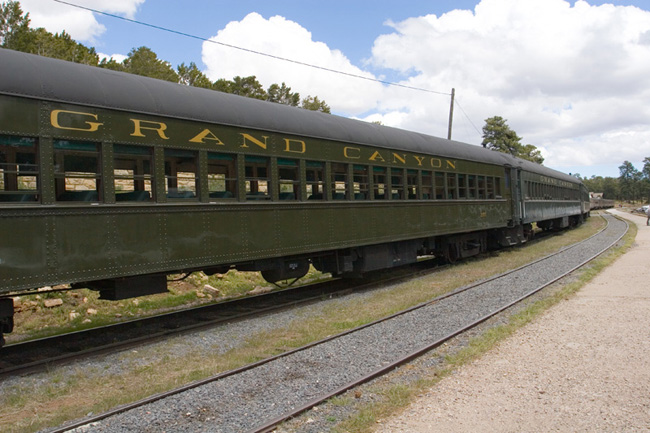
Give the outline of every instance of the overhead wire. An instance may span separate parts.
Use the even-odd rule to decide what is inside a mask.
[[[482,133],[476,126],[472,121],[460,104],[457,98],[455,98],[454,103],[460,109],[464,115],[465,117],[469,122],[477,133],[482,137]]]
[[[175,34],[194,39],[215,44],[234,49],[274,59],[325,71],[342,75],[402,88],[430,93],[441,95],[450,96],[451,93],[442,92],[391,82],[333,69],[308,63],[275,55],[218,41],[152,24],[132,19],[113,14],[96,9],[76,4],[62,0],[52,0],[58,3],[85,10],[136,24]]]
[[[52,0],[58,3],[85,10],[102,15],[133,23],[139,25],[194,39],[266,57],[332,73],[379,83],[386,85],[435,94],[447,96],[451,96],[451,93],[442,92],[378,79],[333,69],[275,55],[222,42],[191,34],[145,22],[128,18],[89,7],[76,4],[63,0]],[[482,136],[481,132],[471,120],[456,98],[454,103],[462,112],[477,133]]]

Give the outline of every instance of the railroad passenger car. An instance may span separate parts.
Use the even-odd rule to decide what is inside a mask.
[[[0,49],[0,296],[46,285],[67,284],[100,290],[102,298],[115,299],[165,291],[167,274],[200,270],[211,273],[232,269],[259,271],[271,282],[304,276],[310,264],[323,271],[346,276],[414,262],[419,254],[435,254],[451,261],[484,251],[490,246],[505,246],[525,242],[535,221],[542,228],[561,227],[579,223],[589,213],[589,199],[580,180],[556,171],[476,146],[330,115],[53,59]],[[10,332],[12,324],[11,299],[0,299],[1,332]]]
[[[590,197],[590,209],[594,210],[601,209],[606,209],[613,208],[615,205],[615,201],[611,199],[605,199],[599,196],[594,196]]]

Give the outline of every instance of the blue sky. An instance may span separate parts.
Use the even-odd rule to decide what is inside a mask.
[[[438,136],[446,136],[450,91],[453,86],[457,93],[453,138],[480,146],[480,131],[486,118],[497,115],[508,119],[508,124],[528,143],[541,148],[548,166],[565,172],[618,177],[618,166],[627,159],[641,170],[643,158],[650,157],[650,0],[467,0],[445,1],[331,0],[327,2],[306,0],[242,0],[234,1],[184,0],[65,0],[90,8],[217,41],[354,74],[434,91],[426,92],[393,87],[273,60],[64,5],[51,0],[22,0],[23,9],[30,13],[33,25],[55,32],[65,29],[75,40],[95,47],[100,53],[122,59],[132,48],[146,46],[173,65],[194,62],[212,79],[256,75],[265,87],[284,81],[303,96],[315,95],[325,100],[336,114],[372,121]]]

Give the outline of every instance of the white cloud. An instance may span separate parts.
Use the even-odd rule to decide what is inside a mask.
[[[401,84],[445,93],[456,87],[457,103],[455,110],[453,139],[479,144],[485,118],[497,115],[504,117],[525,143],[534,144],[542,150],[548,166],[560,168],[588,161],[593,165],[619,163],[626,159],[638,163],[650,154],[648,118],[650,114],[650,12],[635,7],[593,6],[582,0],[572,5],[566,0],[482,0],[474,10],[455,10],[444,14],[410,18],[401,22],[388,22],[390,33],[377,37],[364,70],[354,65],[340,52],[312,39],[311,34],[297,23],[278,16],[266,19],[253,12],[239,22],[230,22],[212,40],[371,78],[387,75],[408,76]],[[449,96],[409,90],[342,76],[252,54],[206,42],[203,48],[203,59],[210,79],[255,75],[264,86],[284,81],[303,96],[316,95],[325,100],[335,112],[439,136],[446,137],[449,111]]]
[[[546,165],[559,167],[589,160],[593,165],[627,160],[640,161],[650,154],[649,128],[650,108],[650,12],[633,7],[593,6],[578,0],[573,7],[564,0],[482,0],[473,11],[453,11],[438,17],[434,15],[409,19],[399,23],[389,23],[394,32],[376,38],[371,61],[376,67],[413,72],[408,84],[438,90],[455,87],[459,100],[477,128],[482,128],[485,118],[497,115],[507,118],[510,126],[529,143],[544,149]],[[408,113],[408,128],[445,136],[447,119],[439,107],[434,107],[420,96],[405,97],[402,91],[399,101],[381,100],[388,120],[391,109]],[[454,138],[479,144],[481,137],[473,128],[454,128]],[[466,121],[463,114],[456,111],[456,126]]]
[[[266,89],[273,83],[279,84],[284,82],[303,97],[310,95],[323,99],[339,113],[353,114],[365,111],[375,106],[374,102],[381,94],[381,84],[343,76],[297,64],[246,52],[206,41],[203,46],[203,61],[207,66],[206,75],[213,81],[220,78],[231,79],[236,76],[256,76]],[[211,40],[268,54],[343,72],[373,78],[372,74],[353,65],[340,51],[331,49],[324,43],[312,40],[311,33],[296,23],[279,16],[275,16],[267,19],[256,13],[250,13],[242,21],[230,23],[215,36]]]
[[[21,0],[20,4],[24,12],[28,12],[31,20],[31,27],[35,28],[42,27],[53,33],[59,33],[64,30],[74,39],[83,43],[94,43],[106,30],[105,26],[99,23],[92,12],[84,9],[77,8],[50,0]],[[101,0],[76,0],[74,4],[126,17],[133,18],[137,9],[146,0],[112,0],[108,2]]]

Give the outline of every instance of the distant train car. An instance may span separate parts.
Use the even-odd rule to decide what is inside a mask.
[[[476,146],[296,108],[23,53],[0,49],[0,297],[0,324],[4,333],[12,331],[12,304],[7,295],[47,285],[66,284],[99,290],[104,299],[117,299],[166,291],[166,274],[192,271],[225,272],[231,269],[260,272],[270,282],[303,276],[310,265],[335,275],[350,276],[414,262],[419,254],[435,254],[451,261],[496,247],[519,244],[529,238],[533,222],[545,229],[579,224],[589,213],[589,197],[579,179],[535,164]]]
[[[596,197],[592,196],[591,198],[590,196],[590,209],[594,210],[601,209],[606,209],[613,208],[615,205],[615,200],[605,199],[601,197]]]

